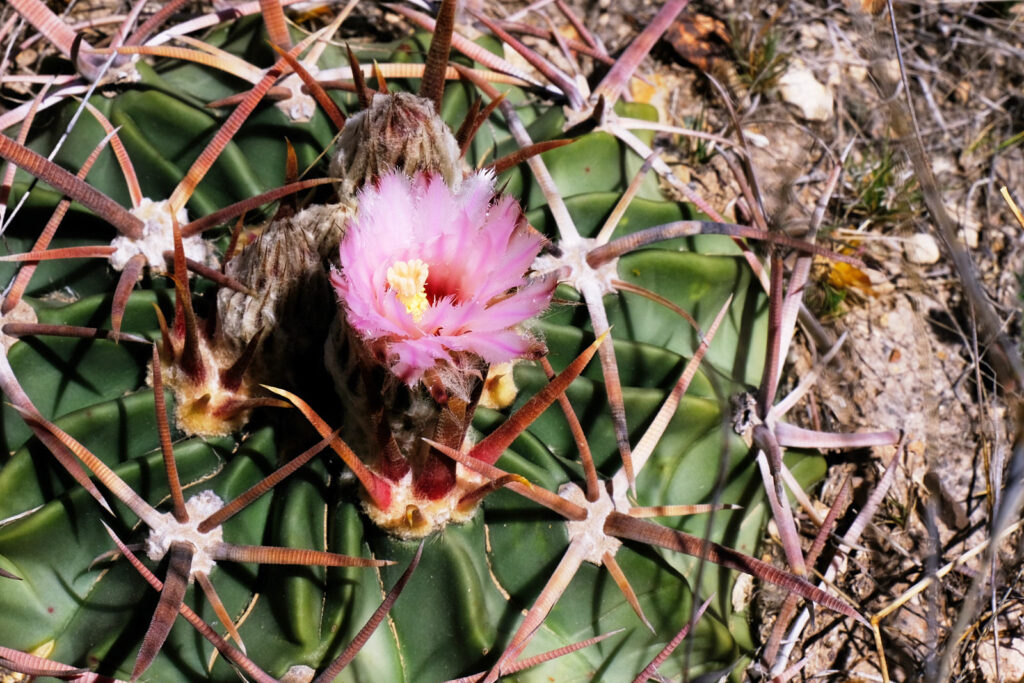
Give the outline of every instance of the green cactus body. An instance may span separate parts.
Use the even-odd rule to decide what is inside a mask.
[[[102,515],[96,502],[67,476],[14,410],[4,407],[0,484],[0,567],[24,579],[0,585],[0,645],[27,651],[50,640],[57,644],[51,658],[127,679],[157,597],[123,559],[113,560],[103,520],[132,543],[145,541],[134,516],[117,503],[118,521]],[[705,330],[729,295],[736,297],[699,373],[637,483],[637,506],[726,501],[744,509],[683,519],[677,527],[748,553],[755,551],[767,514],[756,466],[741,441],[725,431],[727,396],[759,382],[766,331],[766,301],[734,247],[716,237],[661,244],[623,257],[618,264],[619,279],[646,287],[691,312]],[[238,627],[253,660],[276,678],[297,664],[320,669],[345,647],[405,568],[418,546],[375,528],[362,512],[354,483],[337,459],[324,453],[224,525],[225,541],[307,548],[396,561],[380,570],[219,563],[211,578]],[[503,489],[489,496],[470,522],[445,528],[427,539],[422,562],[384,623],[339,680],[432,681],[488,669],[568,546],[567,525],[561,518]],[[584,563],[525,654],[542,652],[617,629],[622,634],[513,678],[517,680],[628,680],[642,669],[691,615],[695,579],[701,596],[715,595],[711,610],[696,628],[688,658],[674,657],[661,670],[666,675],[729,670],[752,645],[743,608],[734,608],[734,573],[679,555],[628,543],[616,555],[656,633],[646,630],[604,569]],[[106,341],[39,337],[14,344],[8,362],[41,412],[105,461],[152,506],[164,502],[168,489],[161,464],[152,390],[146,386],[148,346]],[[111,98],[92,98],[120,130],[148,197],[165,197],[219,124],[203,102],[233,93],[231,80],[196,65],[167,63],[153,70],[141,63],[142,84]],[[700,340],[692,328],[668,309],[626,292],[607,299],[631,434],[638,439]],[[331,143],[332,132],[322,113],[298,125],[270,106],[258,109],[198,189],[188,207],[192,218],[282,184],[287,137],[304,167]],[[262,411],[232,437],[205,439],[177,434],[174,449],[186,496],[209,489],[227,501],[256,482],[283,460],[317,441],[294,413]],[[583,236],[594,234],[642,162],[609,135],[593,133],[543,156]],[[103,261],[54,261],[41,264],[28,294],[41,322],[104,326],[115,281]],[[517,440],[497,464],[552,492],[583,477],[562,411],[552,406]],[[232,668],[180,618],[145,678],[153,681],[237,680]],[[587,434],[599,472],[609,478],[620,467],[600,370],[595,363],[566,392]],[[558,371],[594,339],[577,292],[562,285],[556,305],[536,323]],[[146,278],[132,296],[122,329],[159,340],[154,304],[170,312],[174,293],[161,277]],[[648,180],[620,223],[619,234],[689,217],[689,207],[666,200]],[[478,409],[472,429],[485,435],[547,382],[539,367],[525,361],[514,368],[519,394],[511,410]],[[565,120],[558,108],[509,89],[535,141],[558,137]],[[210,41],[261,64],[270,59],[257,22],[242,22],[214,33]],[[553,235],[542,196],[523,166],[498,179],[521,200],[531,225]],[[55,198],[39,189],[7,237],[10,251],[28,251]],[[109,242],[111,230],[86,211],[73,208],[54,246]],[[73,171],[104,133],[85,116],[56,160]],[[514,144],[494,116],[472,145],[467,162],[511,151]],[[126,204],[123,181],[107,151],[87,181]],[[467,111],[472,88],[450,85],[441,115],[455,128]],[[788,463],[804,484],[822,475],[822,459],[793,457]],[[333,428],[344,419],[328,392],[309,398]],[[212,623],[211,607],[190,588],[187,602]],[[44,129],[59,131],[73,107],[69,102]],[[53,134],[41,133],[30,144],[43,153],[54,143]],[[621,105],[632,117],[653,117],[645,105]],[[419,53],[415,40],[396,50],[396,59]],[[347,63],[332,47],[321,62]],[[5,282],[15,268],[0,263]],[[19,175],[16,190],[23,190],[29,178]],[[339,98],[351,111],[354,97]]]

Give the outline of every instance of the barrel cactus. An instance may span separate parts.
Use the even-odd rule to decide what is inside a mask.
[[[623,84],[651,41],[684,3],[670,2],[592,95],[552,67],[539,82],[502,59],[501,45],[518,43],[498,26],[474,43],[459,37],[447,66],[455,2],[443,2],[437,22],[405,7],[400,11],[428,30],[395,44],[338,46],[335,21],[315,33],[287,32],[279,3],[264,3],[264,15],[215,25],[197,42],[182,19],[161,33],[131,36],[120,50],[73,50],[87,80],[109,62],[126,74],[82,103],[67,98],[39,112],[19,144],[17,125],[5,132],[0,153],[18,165],[10,205],[27,197],[6,231],[4,352],[0,367],[5,395],[0,480],[0,666],[29,674],[88,675],[164,681],[325,678],[427,681],[474,675],[531,680],[629,680],[641,672],[707,601],[684,650],[659,664],[664,675],[738,671],[754,647],[737,569],[777,584],[857,620],[856,610],[795,574],[753,559],[770,510],[753,449],[731,430],[730,396],[777,381],[780,319],[740,248],[708,231],[814,248],[711,219],[663,194],[643,152],[653,135],[628,124],[655,118],[651,107],[618,101]],[[785,440],[770,407],[774,388],[760,396],[751,439],[771,456]],[[804,486],[822,475],[824,460],[806,452],[786,455],[786,466]],[[782,303],[781,259],[771,287]]]

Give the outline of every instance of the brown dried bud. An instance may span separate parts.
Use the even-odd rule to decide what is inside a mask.
[[[260,236],[227,265],[227,273],[254,292],[254,296],[223,288],[218,294],[219,338],[239,353],[252,338],[262,332],[265,336],[253,368],[256,376],[261,377],[265,368],[290,369],[322,353],[322,343],[335,309],[324,262],[337,254],[338,244],[351,209],[347,204],[313,206],[289,217],[272,222]],[[276,373],[275,382],[280,382],[280,374]]]
[[[348,119],[340,137],[338,150],[331,162],[330,172],[333,177],[339,178],[338,191],[341,198],[352,197],[359,188],[396,168],[411,176],[418,172],[439,173],[450,188],[457,188],[462,177],[458,145],[448,126],[435,111],[433,103],[427,99],[407,93],[376,94],[368,109]]]

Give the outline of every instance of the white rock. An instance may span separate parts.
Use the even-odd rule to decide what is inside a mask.
[[[958,233],[959,238],[963,241],[965,245],[972,249],[978,248],[979,244],[980,233],[976,228],[964,226]]]
[[[875,78],[887,84],[895,84],[901,82],[901,75],[899,65],[899,61],[895,58],[879,58],[872,61],[871,66],[871,70]]]
[[[860,84],[866,82],[868,74],[868,71],[866,67],[859,65],[850,65],[847,71],[852,82]]]
[[[1010,643],[1001,643],[998,651],[1000,676],[996,677],[996,649],[990,636],[978,644],[977,651],[977,662],[985,681],[1019,681],[1024,679],[1024,640],[1014,637]]]
[[[768,148],[771,144],[769,138],[764,135],[745,129],[743,133],[744,138],[751,144],[756,147],[762,149]]]
[[[316,674],[315,670],[305,665],[295,665],[290,668],[280,680],[281,683],[308,683],[313,680]]]
[[[927,265],[937,263],[941,257],[941,253],[938,245],[935,239],[929,234],[923,233],[919,233],[912,236],[905,242],[904,247],[905,257],[909,262],[921,265]]]
[[[822,122],[830,120],[833,114],[834,106],[834,99],[829,89],[821,83],[804,63],[795,59],[778,81],[778,92],[783,101],[796,107],[805,120]]]

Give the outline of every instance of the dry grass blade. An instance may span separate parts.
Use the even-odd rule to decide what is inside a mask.
[[[381,604],[374,612],[368,621],[341,655],[333,662],[315,679],[315,683],[326,683],[333,680],[351,661],[360,650],[385,617],[405,587],[419,563],[422,553],[424,544],[421,543],[409,566],[389,592]]]
[[[889,10],[890,24],[905,102],[896,96],[888,98],[895,132],[908,140],[907,153],[920,184],[923,200],[933,220],[942,244],[953,262],[965,295],[971,302],[973,314],[976,318],[981,338],[989,349],[989,358],[1003,385],[1008,391],[1021,391],[1024,387],[1024,362],[1017,344],[1007,332],[981,281],[973,258],[957,237],[957,225],[948,212],[927,154],[912,102],[912,91],[908,82],[899,35],[891,0],[885,0]]]
[[[1024,229],[1024,214],[1022,214],[1021,210],[1011,196],[1005,185],[1000,188],[1000,193],[1004,200],[1007,204],[1019,225]]]

